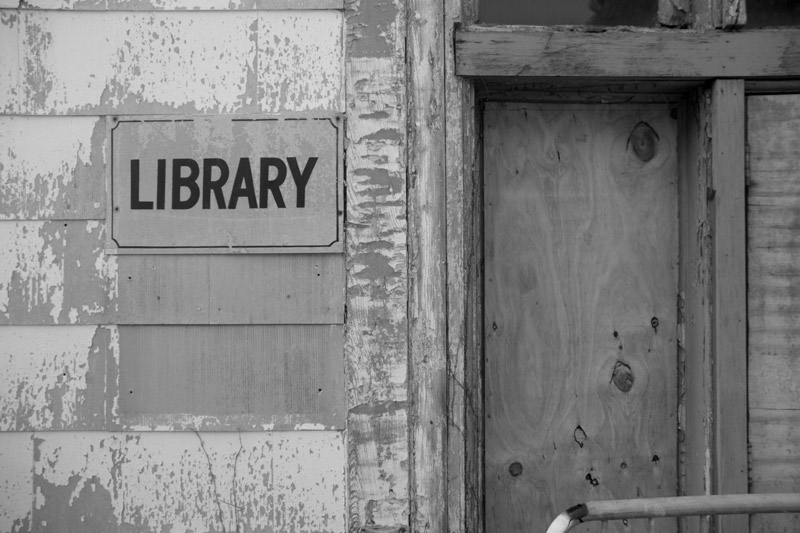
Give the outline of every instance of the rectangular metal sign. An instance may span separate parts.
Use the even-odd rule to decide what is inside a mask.
[[[278,253],[343,252],[343,185],[342,116],[337,114],[302,117],[199,116],[113,117],[109,119],[109,211],[108,252],[113,253]]]

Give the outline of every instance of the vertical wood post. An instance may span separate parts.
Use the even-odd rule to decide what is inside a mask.
[[[710,386],[712,370],[711,331],[711,229],[708,208],[708,188],[711,168],[708,153],[710,146],[710,90],[700,89],[691,94],[681,108],[679,139],[679,162],[681,175],[679,196],[680,200],[680,294],[678,302],[679,376],[679,424],[681,461],[679,465],[681,495],[704,495],[712,493],[711,465],[708,459],[708,451],[713,448],[710,421],[712,417],[712,392]],[[698,517],[686,517],[681,519],[685,531],[708,531],[707,519],[703,519],[702,528]]]
[[[408,115],[409,141],[408,147],[409,265],[409,339],[410,359],[409,382],[412,403],[410,413],[411,480],[411,532],[442,532],[447,530],[447,471],[445,458],[447,435],[446,384],[447,327],[445,154],[444,25],[444,3],[432,0],[409,0],[408,5],[407,31]]]
[[[482,423],[482,416],[475,403],[480,403],[479,372],[481,356],[476,350],[476,332],[480,334],[480,308],[478,303],[470,298],[478,288],[476,276],[479,258],[475,255],[476,235],[480,231],[476,226],[477,155],[475,128],[477,120],[473,82],[455,75],[454,31],[456,23],[468,23],[477,19],[477,2],[473,0],[445,0],[445,56],[444,60],[445,116],[447,232],[447,410],[448,424],[447,447],[447,502],[449,532],[479,531],[482,526],[480,496],[482,492],[479,477],[482,473],[478,442],[482,433],[475,423]]]
[[[715,491],[719,494],[748,493],[747,418],[746,257],[745,190],[745,96],[743,80],[717,80],[712,87],[712,176],[711,203],[713,226],[713,322],[715,417],[714,423],[715,443],[714,463]],[[749,531],[748,518],[745,514],[719,518],[724,533]]]

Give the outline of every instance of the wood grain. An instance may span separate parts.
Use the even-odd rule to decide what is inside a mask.
[[[119,331],[120,353],[119,376],[119,405],[121,425],[127,430],[167,429],[172,430],[246,430],[343,429],[345,420],[343,332],[342,326],[314,325],[287,326],[120,326]]]
[[[800,152],[797,147],[797,139],[800,134],[800,98],[796,95],[749,96],[748,105],[749,184],[747,197],[748,309],[748,372],[750,467],[750,488],[752,492],[798,491],[800,475],[800,435],[797,430],[800,425],[800,360],[797,355],[800,344],[800,326],[797,321],[800,298],[797,281],[800,276],[800,247],[796,238],[800,227]],[[753,531],[795,531],[800,515],[786,516],[755,515],[752,519]]]
[[[471,25],[456,32],[456,72],[463,76],[493,76],[516,77],[535,76],[576,77],[663,78],[695,78],[710,79],[719,77],[800,76],[800,29],[778,31],[760,30],[737,33],[723,32],[699,32],[676,30],[607,31],[603,32],[562,31],[520,26],[494,27]]]
[[[347,406],[347,456],[348,532],[353,533],[380,531],[401,531],[409,526],[409,512],[408,307],[407,178],[406,65],[405,59],[406,17],[405,4],[390,0],[356,1],[347,3],[345,22],[345,75],[347,106],[346,137],[347,194],[345,223],[347,320],[345,331]]]
[[[710,111],[710,90],[700,89],[692,92],[679,108],[679,136],[680,192],[680,239],[681,243],[679,317],[678,335],[679,345],[679,429],[681,437],[680,495],[702,495],[711,493],[713,484],[709,450],[713,448],[713,431],[708,421],[712,419],[713,391],[708,385],[712,380],[713,369],[712,336],[712,299],[711,230],[708,192],[711,168],[709,160],[711,138]],[[680,519],[686,531],[708,531],[708,518],[700,529],[700,518],[689,517]]]
[[[747,345],[745,202],[745,107],[744,84],[743,80],[719,80],[714,82],[711,91],[711,126],[712,130],[711,153],[713,198],[711,202],[713,241],[713,285],[714,289],[713,326],[715,415],[714,419],[715,445],[715,491],[719,494],[739,494],[747,492]],[[725,532],[747,532],[747,516],[721,516],[718,520]]]
[[[119,324],[342,324],[344,319],[344,258],[338,255],[316,254],[312,255],[252,256],[240,255],[216,256],[180,256],[162,255],[122,256],[118,257],[119,295]]]
[[[667,106],[489,105],[485,113],[486,379],[486,522],[488,531],[543,530],[558,511],[580,501],[677,494],[677,382],[676,311],[678,244],[677,191],[677,123]]]
[[[410,180],[408,204],[409,240],[409,353],[410,361],[409,390],[412,401],[410,415],[412,451],[411,456],[412,531],[445,531],[447,527],[447,484],[446,471],[447,419],[447,359],[446,188],[446,146],[441,140],[445,134],[445,96],[444,73],[440,66],[444,61],[444,3],[421,0],[409,0],[407,8],[410,15],[407,28],[408,101],[409,145],[408,149]]]

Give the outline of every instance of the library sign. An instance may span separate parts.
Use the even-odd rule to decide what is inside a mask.
[[[113,117],[109,119],[108,152],[110,156],[108,198],[110,228],[107,245],[110,253],[248,253],[342,252],[343,182],[342,115],[308,117],[174,117]]]

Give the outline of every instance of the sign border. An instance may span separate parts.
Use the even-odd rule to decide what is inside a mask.
[[[181,255],[204,254],[297,254],[320,253],[329,254],[344,253],[344,125],[344,113],[334,112],[323,113],[270,115],[266,114],[196,115],[106,115],[106,137],[105,142],[106,162],[106,226],[105,253],[113,255]],[[227,119],[232,122],[241,121],[329,121],[336,132],[336,239],[329,244],[308,246],[304,245],[232,246],[228,245],[168,247],[164,246],[120,246],[114,238],[113,173],[113,131],[121,122],[192,122],[205,119]]]

